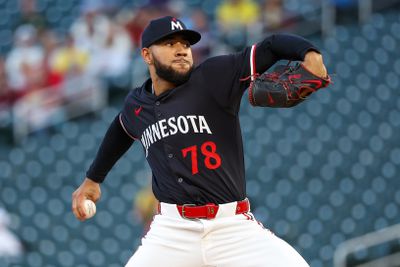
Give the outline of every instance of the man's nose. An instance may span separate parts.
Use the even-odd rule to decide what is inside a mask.
[[[179,51],[175,54],[177,55],[175,56],[182,57],[180,56],[185,57],[187,56],[187,52],[182,50],[183,51]]]
[[[187,54],[187,47],[185,45],[178,42],[179,43],[174,44],[176,45],[176,56],[183,56],[183,57],[187,56],[188,52]]]

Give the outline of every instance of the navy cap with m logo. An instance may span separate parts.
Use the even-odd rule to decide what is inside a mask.
[[[187,29],[185,25],[182,21],[171,16],[167,16],[158,19],[152,20],[142,33],[142,48],[148,47],[160,40],[168,36],[179,33],[185,37],[189,42],[192,45],[196,43],[201,39],[201,35],[196,31]]]

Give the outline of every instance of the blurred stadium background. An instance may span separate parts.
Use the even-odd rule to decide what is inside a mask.
[[[147,74],[139,54],[140,32],[151,18],[166,14],[173,14],[183,19],[185,23],[203,33],[203,41],[193,48],[197,62],[214,55],[233,52],[276,31],[294,32],[309,38],[321,48],[334,83],[330,88],[319,91],[304,103],[294,109],[264,109],[251,107],[244,96],[242,103],[241,120],[244,139],[248,194],[256,217],[274,232],[296,247],[313,267],[334,266],[400,266],[400,141],[399,137],[400,123],[400,0],[306,0],[302,1],[286,0],[189,0],[185,1],[175,0],[0,0],[0,266],[77,266],[123,266],[135,250],[146,227],[141,219],[152,213],[148,188],[150,172],[138,143],[118,163],[102,186],[103,194],[95,217],[83,223],[76,220],[71,211],[71,194],[81,182],[108,125],[120,109],[124,96],[129,89],[143,82]],[[150,206],[139,212],[133,203],[137,194],[138,207]]]

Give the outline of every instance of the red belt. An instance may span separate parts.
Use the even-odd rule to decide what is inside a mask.
[[[201,206],[197,206],[193,204],[191,204],[177,205],[177,208],[180,214],[183,218],[192,219],[213,219],[215,218],[219,208],[219,206],[211,203],[212,204],[208,204]],[[250,204],[247,198],[246,200],[238,201],[237,204],[235,213],[238,214],[242,214],[250,211]]]

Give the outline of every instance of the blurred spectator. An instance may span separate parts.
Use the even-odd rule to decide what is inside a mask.
[[[0,56],[0,142],[4,141],[9,142],[11,141],[11,137],[12,135],[10,131],[7,131],[7,128],[11,125],[12,121],[11,106],[13,102],[13,96],[12,92],[9,87],[8,84],[5,67],[4,59]]]
[[[131,41],[128,34],[123,27],[112,21],[100,13],[99,6],[94,4],[87,4],[82,6],[82,16],[71,26],[71,34],[75,43],[76,48],[80,51],[87,52],[89,56],[89,60],[87,70],[89,74],[99,77],[104,77],[111,87],[121,87],[128,86],[129,80],[129,70],[132,48]]]
[[[121,11],[120,15],[121,17],[121,21],[120,23],[124,26],[128,33],[131,39],[134,48],[141,48],[141,35],[145,27],[147,26],[151,19],[155,18],[160,16],[160,12],[158,9],[151,6],[147,6],[141,8],[134,12],[128,12],[125,10]]]
[[[28,24],[18,27],[14,34],[15,41],[14,46],[6,58],[6,69],[10,87],[14,90],[21,92],[31,90],[34,85],[39,84],[43,78],[42,65],[44,58],[44,51],[37,43],[37,33],[35,28],[31,25]]]
[[[123,5],[124,0],[100,0],[102,1],[96,0],[89,0],[90,1],[94,1],[101,4],[101,9],[104,13],[108,15],[113,16],[120,10]]]
[[[138,216],[139,219],[142,223],[144,227],[144,233],[146,233],[149,229],[154,216],[158,213],[158,202],[153,193],[152,190],[151,186],[149,185],[140,190],[135,196],[134,203],[134,214]]]
[[[265,32],[266,31],[273,31],[277,30],[282,27],[288,25],[290,22],[290,17],[288,13],[284,8],[283,4],[283,0],[265,0],[263,5],[262,12],[262,19]]]
[[[59,85],[63,81],[63,77],[62,73],[56,70],[53,66],[52,62],[56,52],[60,43],[58,37],[52,31],[48,30],[42,35],[41,42],[44,49],[43,67],[45,74],[45,80],[44,85],[45,87]]]
[[[187,26],[201,33],[201,39],[196,45],[192,47],[192,51],[194,59],[195,64],[199,64],[207,58],[209,57],[211,52],[213,39],[211,35],[209,24],[209,20],[205,12],[201,9],[195,9],[191,15],[192,26]]]
[[[88,52],[90,55],[97,52],[98,48],[103,46],[107,42],[108,34],[110,26],[110,22],[108,18],[100,13],[97,5],[82,5],[82,13],[80,17],[72,24],[71,29],[71,34],[75,43],[75,46],[79,49]]]
[[[39,35],[44,31],[47,25],[47,23],[43,15],[38,12],[37,11],[36,4],[36,0],[19,0],[20,6],[20,12],[21,16],[17,24],[17,27],[22,25],[29,24],[35,27],[39,33]]]
[[[217,21],[219,25],[223,40],[223,41],[231,46],[236,50],[242,49],[247,43],[247,35],[248,31],[251,31],[252,26],[255,26],[259,19],[260,12],[258,4],[251,0],[228,0],[222,2],[217,8]]]
[[[58,73],[67,78],[70,77],[74,77],[79,75],[86,71],[89,60],[89,54],[86,52],[78,48],[74,44],[73,36],[69,35],[66,38],[65,44],[57,49],[54,53],[50,60],[50,64],[54,71]]]
[[[185,21],[190,15],[190,10],[187,4],[187,1],[183,0],[171,0],[167,2],[166,9],[162,10],[163,14],[162,15],[168,14],[168,15],[181,18],[181,20]]]
[[[128,86],[129,81],[128,77],[129,73],[128,73],[131,60],[132,45],[129,36],[124,29],[114,22],[110,22],[108,31],[105,42],[102,46],[98,46],[95,52],[91,56],[88,71],[92,74],[100,77],[104,77],[111,87],[121,87]]]
[[[250,26],[255,23],[256,23],[259,17],[259,7],[255,1],[249,0],[228,0],[222,2],[222,4],[217,7],[217,16],[218,22],[222,28],[220,28],[224,31],[229,31],[236,28],[241,28],[245,26]]]
[[[0,57],[0,110],[1,110],[8,107],[12,102],[12,92],[10,89],[8,84],[6,72],[4,59]]]
[[[15,234],[10,231],[7,227],[10,223],[10,218],[7,212],[7,211],[0,207],[0,257],[6,257],[4,258],[14,257],[18,257],[22,255],[23,251],[23,247],[21,243]]]

